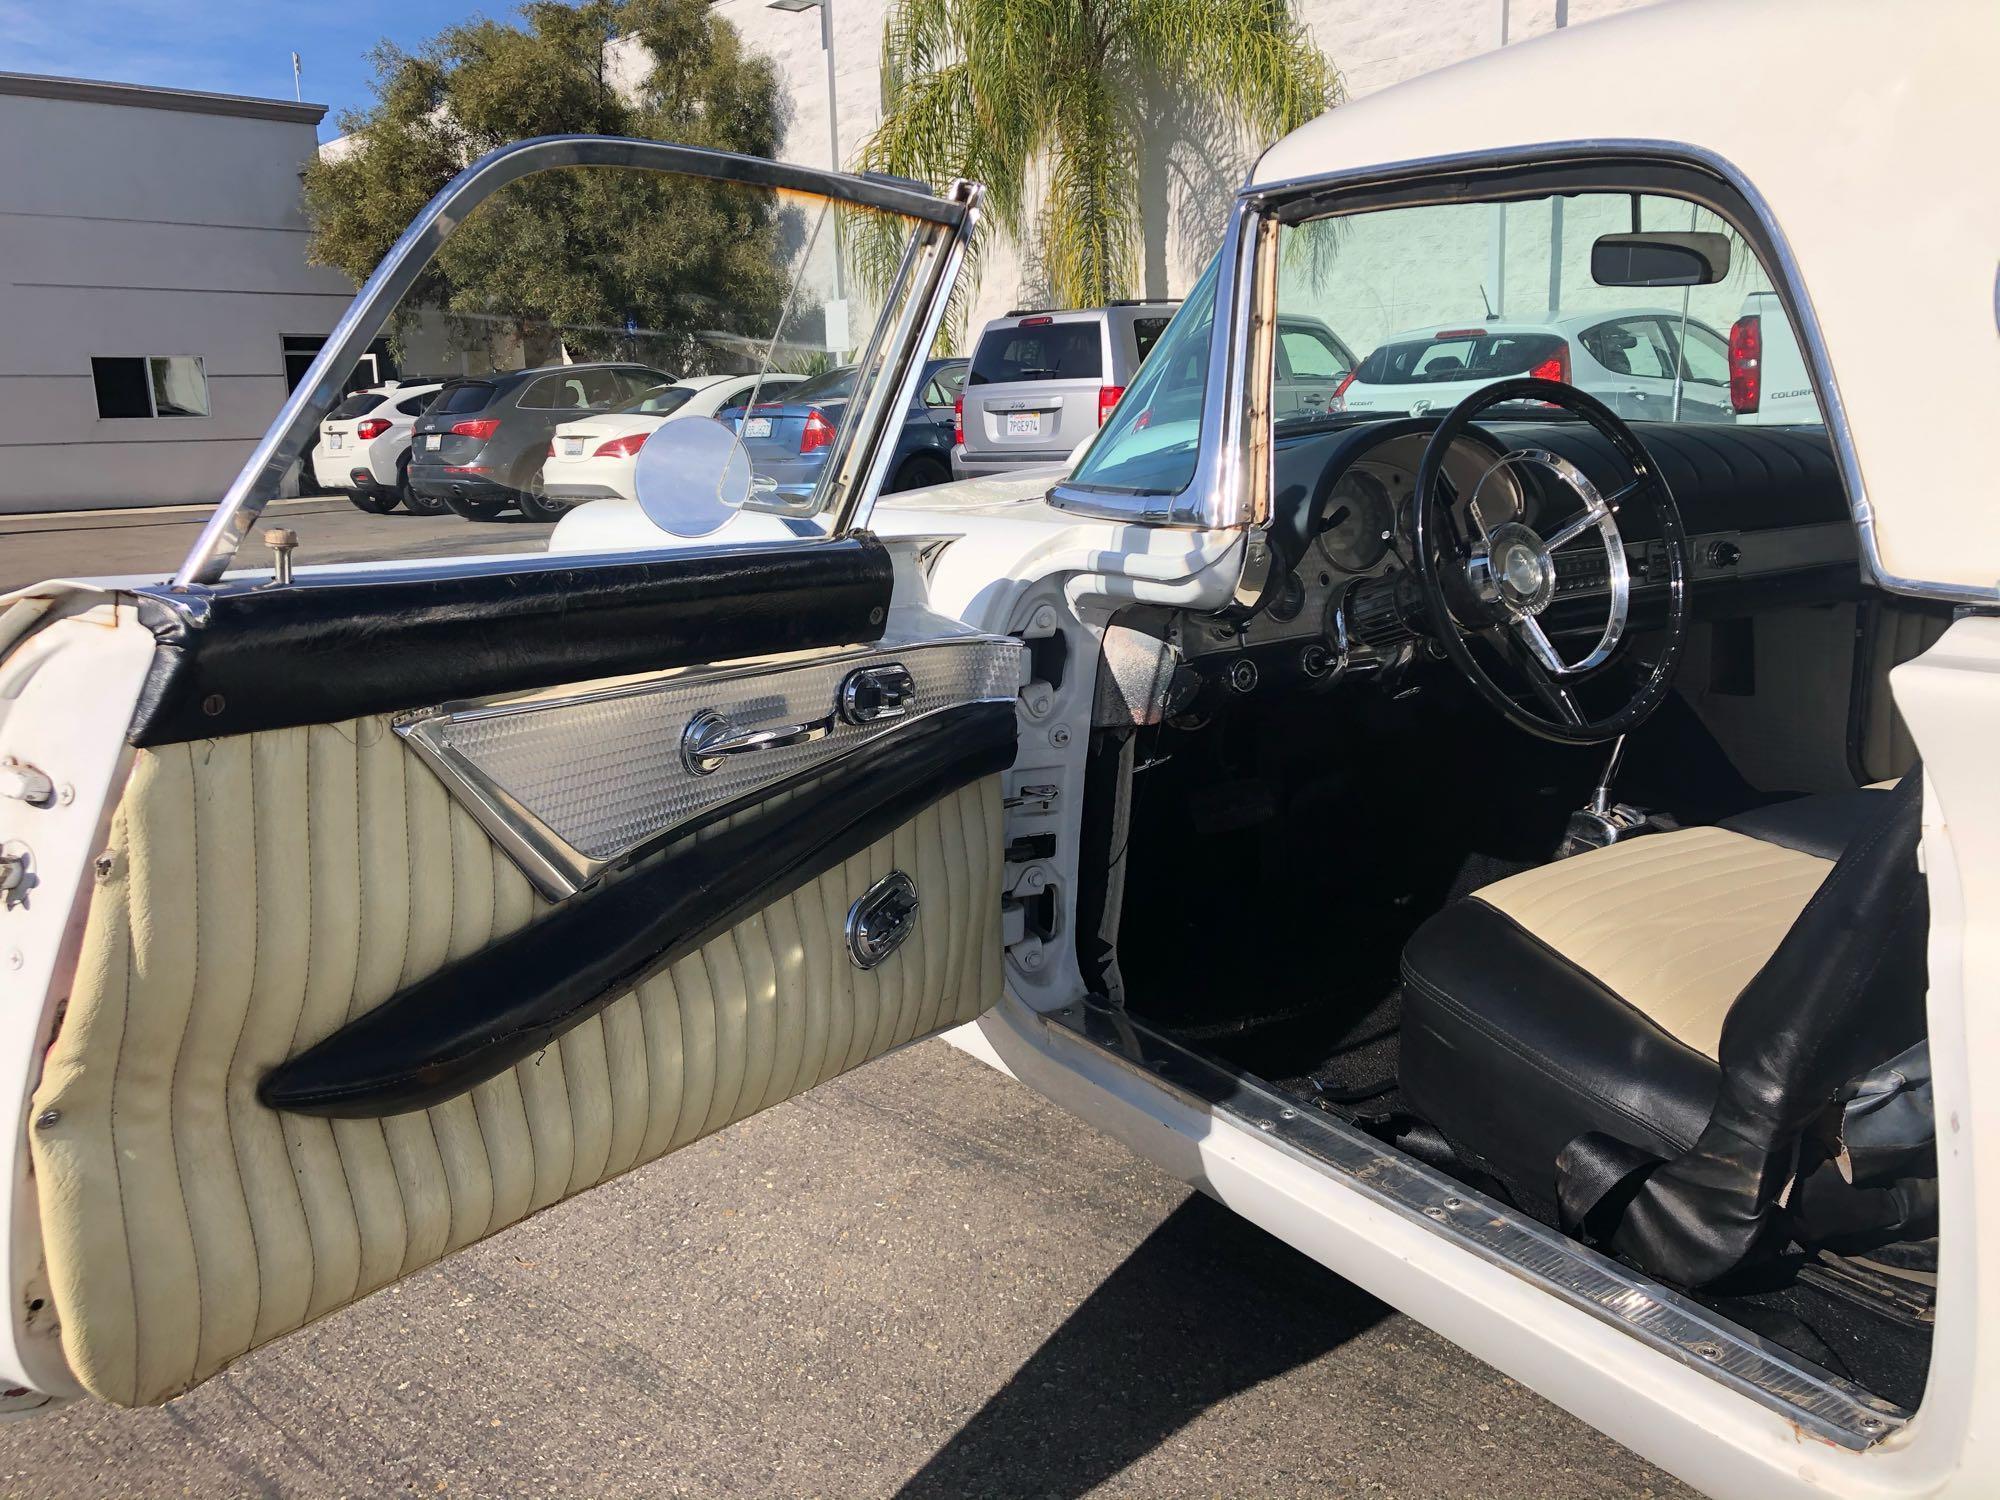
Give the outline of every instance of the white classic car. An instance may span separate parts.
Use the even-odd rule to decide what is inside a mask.
[[[1967,143],[2000,138],[1995,7],[1693,1],[1575,28],[1350,104],[1272,147],[1236,199],[1215,261],[1074,473],[1059,482],[876,498],[981,202],[972,184],[945,193],[650,142],[555,137],[489,155],[446,187],[367,284],[173,580],[53,583],[17,592],[0,612],[0,1054],[12,1158],[0,1366],[13,1400],[168,1401],[252,1349],[534,1212],[921,1036],[950,1038],[1674,1473],[1718,1496],[1981,1496],[2000,1474],[2000,1150],[1982,1146],[2000,1051],[2000,510],[1976,413],[2000,400],[1994,293],[2000,200],[1965,169]],[[777,506],[718,423],[666,423],[623,518],[586,552],[226,572],[262,504],[452,224],[526,179],[546,210],[570,177],[642,177],[649,209],[773,247],[792,279],[698,316],[753,345],[844,287],[810,248],[814,205],[901,236],[848,419],[809,506]],[[1567,384],[1507,378],[1426,416],[1272,410],[1272,329],[1294,312],[1365,342],[1402,327],[1477,321],[1498,277],[1515,311],[1674,299],[1711,325],[1768,288],[1807,357],[1820,422],[1774,427],[1627,422]],[[1969,398],[1935,417],[1913,409],[1899,354],[1921,297],[1931,385]],[[1164,446],[1137,419],[1190,381],[1200,420]],[[800,536],[728,541],[744,503],[804,521]],[[1785,59],[1743,89],[1728,53]]]

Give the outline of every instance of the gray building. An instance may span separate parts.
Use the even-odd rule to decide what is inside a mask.
[[[345,276],[306,265],[300,172],[315,149],[320,105],[0,72],[0,335],[0,513],[212,500],[221,494],[354,291]]]

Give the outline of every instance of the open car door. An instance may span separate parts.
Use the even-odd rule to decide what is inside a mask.
[[[0,1064],[12,1158],[0,1383],[133,1405],[169,1400],[253,1349],[536,1212],[908,1042],[970,1019],[1000,997],[1001,773],[1013,758],[1021,647],[928,612],[918,543],[883,544],[862,530],[976,213],[976,189],[941,200],[917,188],[636,141],[562,137],[495,152],[454,179],[392,251],[277,419],[177,579],[45,584],[0,602],[0,954],[7,956]],[[641,504],[662,524],[659,549],[608,556],[543,553],[224,574],[237,547],[378,334],[476,372],[617,356],[696,375],[857,360],[853,401],[792,540],[731,542],[728,516],[763,491],[737,436],[745,412],[663,425],[640,456]],[[505,324],[463,302],[466,271],[506,236],[557,232],[567,202],[625,192],[672,243],[653,270],[668,282],[762,242],[776,258],[705,282],[743,287],[740,306],[706,305],[644,348],[639,314],[551,330],[544,311]],[[841,251],[893,237],[875,331],[836,309]],[[603,305],[661,307],[626,286],[605,290]],[[446,233],[472,237],[458,267]]]

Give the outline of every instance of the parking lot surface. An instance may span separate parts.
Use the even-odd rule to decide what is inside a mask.
[[[1690,1493],[1630,1453],[984,1066],[936,1041],[898,1054],[561,1206],[265,1349],[171,1406],[137,1413],[79,1404],[0,1429],[0,1496],[324,1495],[1149,1496],[1647,1497]],[[133,512],[0,523],[0,590],[45,576],[171,569],[200,525],[199,512]],[[538,547],[548,527],[367,516],[338,500],[279,504],[266,519],[299,531],[306,561],[461,550]]]
[[[158,1411],[74,1407],[0,1430],[0,1492],[15,1497],[313,1495],[1172,1496],[1624,1497],[1688,1494],[1628,1452],[977,1062],[936,1041],[898,1054],[561,1206],[247,1358],[208,1386]]]

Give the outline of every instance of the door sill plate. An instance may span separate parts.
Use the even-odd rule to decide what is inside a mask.
[[[1253,1077],[1183,1046],[1122,1011],[1086,1001],[1042,1016],[1049,1025],[1117,1058],[1157,1083],[1269,1138],[1275,1146],[1324,1170],[1349,1187],[1562,1300],[1723,1383],[1828,1442],[1856,1451],[1869,1448],[1909,1421],[1909,1412],[1823,1370],[1670,1289],[1463,1185],[1335,1117],[1293,1101]]]

